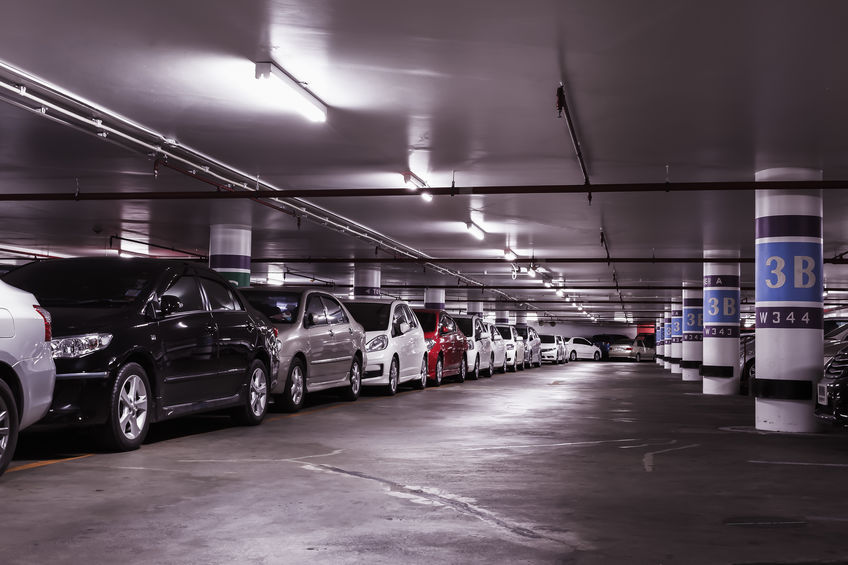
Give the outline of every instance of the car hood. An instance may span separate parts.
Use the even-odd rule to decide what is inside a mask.
[[[824,342],[823,352],[824,354],[824,365],[831,359],[840,351],[848,345],[848,341],[826,339]]]
[[[52,317],[52,333],[54,337],[61,337],[95,332],[114,333],[116,329],[120,329],[137,322],[139,317],[135,304],[131,307],[115,308],[97,308],[59,307],[53,306],[47,308]]]

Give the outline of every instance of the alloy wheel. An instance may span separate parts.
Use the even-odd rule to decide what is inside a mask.
[[[298,365],[292,369],[290,379],[291,379],[290,394],[290,398],[293,404],[297,406],[302,402],[304,393],[304,376],[302,368]]]
[[[146,387],[142,379],[138,375],[132,374],[124,383],[121,389],[118,404],[119,426],[122,433],[127,439],[132,440],[138,438],[144,427],[148,414],[148,399]]]
[[[0,397],[0,460],[2,460],[8,446],[11,427],[11,423],[8,408],[2,397]]]
[[[254,416],[259,417],[264,413],[267,401],[267,378],[263,367],[256,367],[251,375],[250,384],[250,406]]]

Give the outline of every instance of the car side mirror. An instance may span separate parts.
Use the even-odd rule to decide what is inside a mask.
[[[307,313],[304,320],[304,327],[310,327],[314,325],[315,325],[315,321],[314,314],[312,313]]]
[[[399,325],[399,333],[402,335],[407,333],[410,331],[411,327],[408,322],[401,322]]]
[[[175,295],[163,295],[160,300],[160,310],[163,315],[166,316],[183,309],[184,305]]]
[[[447,334],[450,332],[449,328],[445,326],[441,326],[440,329],[440,334],[443,335]]]
[[[487,332],[482,332],[479,337],[480,340],[490,339],[491,335]]]

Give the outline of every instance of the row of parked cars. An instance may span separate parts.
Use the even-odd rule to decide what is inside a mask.
[[[36,261],[5,274],[0,288],[0,475],[11,462],[19,431],[37,422],[51,426],[80,425],[95,427],[105,447],[121,451],[139,448],[152,423],[199,412],[226,410],[242,425],[261,424],[272,400],[288,411],[300,410],[308,393],[337,388],[346,399],[357,400],[362,386],[379,386],[392,396],[404,382],[418,388],[441,385],[445,378],[467,379],[582,358],[600,360],[600,350],[585,339],[539,333],[534,327],[486,324],[479,316],[453,316],[442,310],[414,309],[400,300],[342,300],[320,289],[258,288],[237,289],[213,270],[190,262],[104,257]]]

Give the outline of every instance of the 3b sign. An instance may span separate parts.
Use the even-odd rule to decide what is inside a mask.
[[[704,315],[703,319],[704,323],[713,323],[738,324],[739,320],[739,289],[710,289],[704,291]]]
[[[822,278],[821,274],[822,248],[820,243],[799,242],[757,243],[756,285],[757,301],[785,301],[822,302]]]

